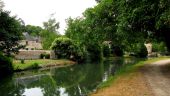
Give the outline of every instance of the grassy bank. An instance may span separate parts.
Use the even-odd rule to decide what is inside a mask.
[[[44,59],[40,59],[36,60],[23,60],[25,61],[18,60],[14,60],[13,63],[14,71],[22,71],[31,69],[35,69],[47,67],[58,66],[70,64],[71,66],[71,64],[75,64],[75,62],[68,60],[64,59],[60,60],[56,60]]]
[[[113,82],[114,84],[115,79],[116,81],[118,77],[119,78],[121,75],[122,77],[125,76],[129,75],[129,74],[134,72],[138,70],[138,69],[143,67],[144,65],[148,64],[161,60],[170,59],[170,57],[160,57],[158,58],[154,58],[141,61],[140,61],[135,64],[131,65],[127,65],[123,66],[120,70],[117,71],[114,76],[109,77],[109,79],[98,86],[98,89],[100,89],[110,86]]]

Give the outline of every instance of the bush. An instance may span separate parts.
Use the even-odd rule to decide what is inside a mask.
[[[9,59],[11,58],[4,56],[1,52],[0,55],[0,74],[1,72],[0,77],[13,73],[12,59]]]
[[[45,58],[48,59],[50,59],[50,54],[45,54]]]
[[[25,60],[23,59],[21,59],[21,64],[24,64],[25,62]]]
[[[147,55],[148,53],[146,48],[144,44],[140,43],[142,44],[138,44],[138,46],[135,53],[136,53],[137,57],[143,58],[147,57]]]
[[[160,42],[162,43],[152,43],[152,48],[153,52],[166,52],[167,50],[167,48],[164,42]]]
[[[97,44],[92,44],[87,46],[87,48],[89,59],[91,59],[91,61],[98,61],[102,60],[103,54],[102,53],[102,49],[101,45],[96,43]]]
[[[26,69],[36,69],[40,68],[39,64],[35,62],[36,63],[34,63],[30,66]]]
[[[76,44],[75,48],[76,46],[76,49],[72,56],[74,56],[69,59],[79,62],[77,63],[81,63],[84,62],[87,58],[87,50],[86,52],[85,47],[80,45],[81,44]]]
[[[58,37],[60,38],[56,38],[52,44],[51,49],[54,50],[55,53],[58,58],[62,58],[69,59],[72,54],[73,56],[73,53],[75,53],[77,49],[75,48],[77,48],[74,42],[70,39],[66,37]]]
[[[43,59],[44,58],[44,54],[42,52],[40,55],[40,59]]]
[[[35,69],[39,68],[39,64],[38,63],[34,63],[31,67],[31,69]]]
[[[45,59],[50,59],[50,54],[45,53],[41,53],[40,55],[40,59],[44,59],[45,56]]]

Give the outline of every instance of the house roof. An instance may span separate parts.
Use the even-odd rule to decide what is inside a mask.
[[[40,38],[39,37],[35,37],[28,34],[30,33],[26,32],[23,32],[24,39],[28,41],[36,41],[36,40],[40,41]]]

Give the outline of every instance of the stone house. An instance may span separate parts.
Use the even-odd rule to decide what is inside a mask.
[[[30,35],[26,32],[23,33],[24,39],[20,41],[21,46],[22,45],[25,45],[25,48],[20,50],[19,49],[19,53],[15,55],[15,59],[24,59],[29,60],[36,59],[40,59],[40,55],[43,54],[48,54],[50,55],[50,59],[55,59],[55,56],[53,51],[51,50],[41,50],[43,49],[42,46],[40,37],[35,37]]]
[[[30,35],[26,32],[23,33],[24,39],[20,41],[21,46],[22,45],[25,45],[25,48],[20,50],[39,50],[43,49],[42,46],[40,37],[35,37]]]

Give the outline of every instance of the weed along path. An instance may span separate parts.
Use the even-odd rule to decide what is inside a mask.
[[[154,95],[155,96],[170,96],[170,60],[162,60],[157,62],[156,62],[148,65],[144,67],[143,71],[145,78],[146,76],[147,81],[150,86],[152,91],[153,91]]]
[[[129,74],[124,74],[117,77],[110,85],[110,86],[99,89],[98,91],[89,95],[94,96],[170,96],[170,60],[169,58],[167,59],[161,60],[153,62],[153,63],[148,62],[144,62],[147,63],[145,65],[140,67],[136,70],[128,73]]]

